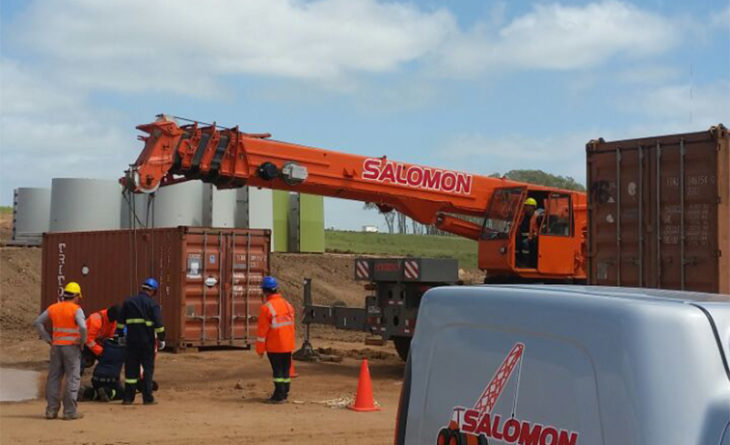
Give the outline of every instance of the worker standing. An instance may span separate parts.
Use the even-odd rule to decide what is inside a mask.
[[[81,352],[86,341],[87,333],[84,314],[78,303],[82,297],[80,285],[75,282],[69,282],[65,287],[59,301],[51,306],[38,316],[34,323],[37,330],[42,339],[51,345],[49,370],[46,385],[46,395],[47,405],[45,415],[47,419],[57,419],[60,406],[60,397],[62,380],[65,375],[66,381],[63,397],[64,420],[72,420],[82,418],[83,414],[77,411],[77,399],[80,381],[81,363]],[[50,320],[52,327],[52,337],[46,330],[44,326]]]
[[[291,304],[284,299],[277,291],[277,280],[273,277],[267,276],[262,279],[261,287],[267,302],[261,306],[258,323],[256,350],[261,358],[266,351],[273,371],[274,391],[268,401],[272,403],[283,403],[287,400],[290,387],[290,371],[292,352],[295,347],[295,330],[294,321],[295,311]]]
[[[145,405],[156,403],[153,394],[153,385],[155,350],[156,341],[159,351],[165,348],[165,330],[163,325],[160,306],[153,298],[157,293],[159,285],[156,279],[150,277],[144,281],[138,294],[127,299],[121,308],[117,324],[117,333],[120,337],[124,336],[127,350],[127,356],[125,362],[125,386],[123,404],[128,405],[133,404],[140,374],[140,365],[144,373],[143,385],[142,389],[143,401]],[[126,327],[126,335],[123,333]]]
[[[87,335],[87,339],[84,351],[84,367],[88,367],[92,366],[94,361],[99,359],[103,352],[103,345],[105,340],[113,338],[116,330],[116,323],[119,311],[119,307],[115,305],[106,309],[93,313],[86,319]]]

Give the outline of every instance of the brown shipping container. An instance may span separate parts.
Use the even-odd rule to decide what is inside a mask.
[[[190,347],[226,345],[248,347],[255,341],[257,316],[262,300],[260,285],[263,277],[269,272],[270,230],[258,230],[178,227],[172,228],[56,233],[44,233],[41,311],[55,302],[64,284],[69,281],[78,281],[82,288],[83,298],[81,305],[87,315],[111,305],[123,302],[125,298],[138,292],[140,283],[147,277],[155,277],[161,282],[157,298],[161,306],[167,337],[167,344],[174,350]]]
[[[587,143],[588,216],[589,284],[692,290],[730,294],[730,136],[722,124],[707,131],[609,142],[599,139]]]

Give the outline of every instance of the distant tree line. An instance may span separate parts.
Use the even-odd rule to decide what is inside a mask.
[[[503,175],[495,173],[489,177],[505,177],[511,180],[533,184],[546,186],[564,189],[582,191],[586,190],[584,185],[577,182],[571,176],[565,176],[555,175],[539,170],[511,170]]]
[[[503,175],[496,173],[491,174],[490,177],[500,178],[504,177],[511,180],[515,181],[564,189],[581,191],[585,191],[585,186],[575,181],[575,179],[569,176],[554,175],[540,170],[510,170]],[[395,210],[388,212],[382,212],[375,203],[367,202],[363,205],[365,209],[374,209],[383,215],[389,233],[439,235],[452,235],[439,230],[433,225],[425,225],[413,220],[405,215]],[[461,218],[479,223],[481,218],[473,217],[462,215],[455,215]]]

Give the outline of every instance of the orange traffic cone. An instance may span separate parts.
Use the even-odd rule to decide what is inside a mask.
[[[290,369],[289,374],[290,372],[290,378],[294,378],[299,376],[298,375],[296,372],[294,364],[294,363],[293,359],[291,362]]]
[[[363,359],[360,374],[357,393],[355,401],[353,405],[348,406],[349,409],[362,412],[369,411],[376,411],[381,409],[375,405],[372,389],[372,385],[368,365],[367,359]]]

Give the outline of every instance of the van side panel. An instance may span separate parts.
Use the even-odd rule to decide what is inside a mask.
[[[730,416],[730,384],[718,345],[705,313],[691,304],[646,296],[602,296],[598,287],[588,293],[570,287],[484,286],[430,289],[424,297],[419,315],[419,326],[411,347],[412,375],[406,434],[406,444],[436,443],[437,435],[445,428],[458,428],[461,433],[482,434],[493,444],[536,443],[653,445],[719,443]],[[476,410],[481,396],[493,386],[500,390],[495,403],[487,412]],[[520,358],[513,368],[503,367],[516,344],[524,344]]]

